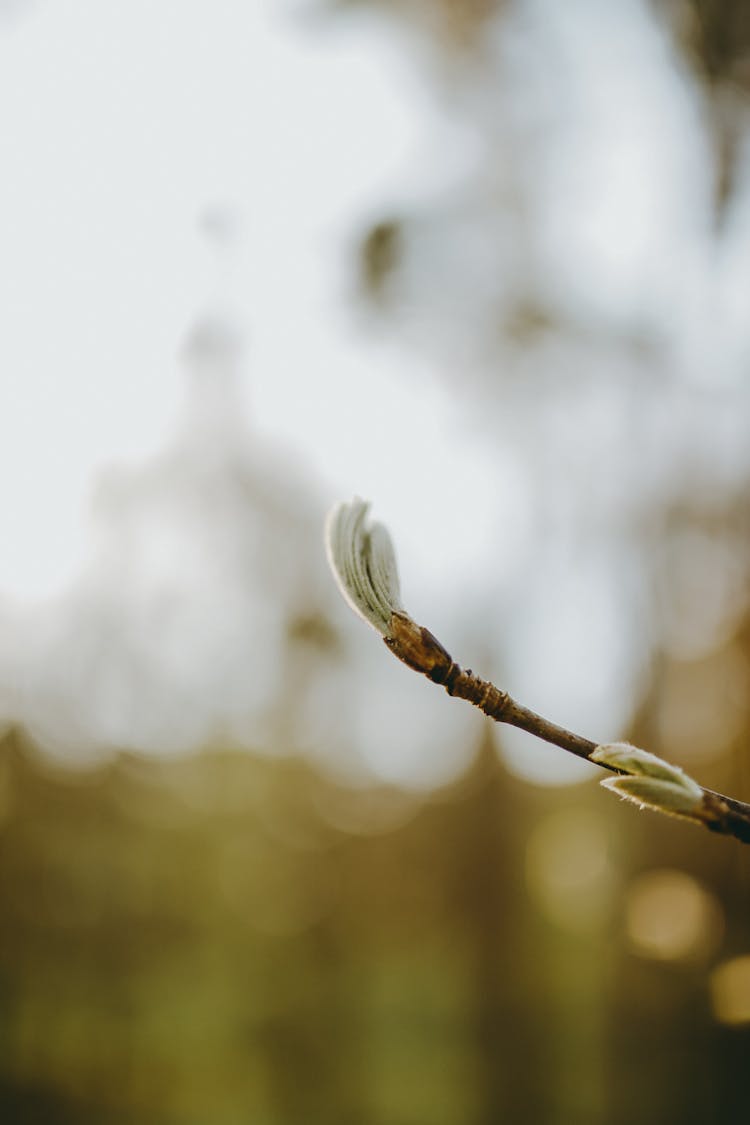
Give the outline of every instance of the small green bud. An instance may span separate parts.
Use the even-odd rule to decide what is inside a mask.
[[[663,780],[682,787],[693,794],[699,800],[702,796],[702,788],[679,767],[667,762],[653,754],[626,743],[612,743],[597,747],[590,757],[596,763],[606,765],[632,776],[640,776]]]
[[[389,532],[381,523],[367,523],[369,503],[355,497],[350,503],[340,503],[330,512],[326,522],[325,537],[328,560],[342,595],[354,611],[385,637],[391,637],[391,618],[393,613],[401,611],[398,573],[395,552]]]
[[[643,807],[649,807],[672,815],[692,817],[703,803],[703,792],[700,786],[680,768],[659,758],[655,755],[626,743],[613,743],[597,747],[590,757],[593,762],[614,768],[626,776],[604,780],[601,784],[626,799],[633,801]]]
[[[646,807],[670,815],[698,819],[695,815],[702,805],[702,791],[698,788],[697,795],[689,788],[656,778],[640,776],[620,776],[601,781],[602,786],[614,792],[624,799],[634,802],[642,808]]]

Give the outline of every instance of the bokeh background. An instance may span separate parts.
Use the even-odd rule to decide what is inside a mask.
[[[589,766],[487,722],[396,663],[339,599],[325,565],[321,523],[331,503],[357,493],[371,498],[398,543],[405,604],[455,655],[535,709],[595,740],[625,737],[685,766],[701,783],[750,801],[750,8],[741,0],[169,0],[106,5],[90,0],[1,0],[0,30],[0,1119],[15,1123],[199,1125],[449,1125],[745,1122],[750,1038],[750,848],[616,803]]]

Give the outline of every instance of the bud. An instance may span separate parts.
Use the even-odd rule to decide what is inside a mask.
[[[703,805],[703,789],[680,768],[659,758],[655,755],[625,743],[614,743],[597,747],[590,757],[593,762],[611,767],[626,775],[605,780],[600,784],[625,799],[668,814],[696,819],[696,814]]]
[[[394,547],[389,533],[383,524],[367,522],[369,503],[355,497],[350,503],[340,503],[333,508],[326,521],[325,536],[328,560],[342,594],[353,610],[385,637],[391,637],[391,618],[393,613],[401,611],[398,573]]]

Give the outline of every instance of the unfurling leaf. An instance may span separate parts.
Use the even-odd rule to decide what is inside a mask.
[[[643,776],[621,776],[604,780],[600,784],[625,799],[638,804],[641,808],[645,807],[671,815],[693,819],[699,819],[696,815],[702,804],[702,794],[699,789],[697,799],[693,792],[671,782]]]
[[[643,807],[648,807],[673,815],[694,818],[703,801],[703,792],[700,786],[680,768],[659,758],[655,755],[626,743],[613,743],[600,746],[591,754],[591,760],[599,764],[609,766],[627,775],[605,780],[601,784],[626,799],[633,801]]]
[[[401,611],[399,583],[395,552],[390,535],[383,524],[367,522],[368,502],[356,498],[349,503],[340,503],[330,513],[326,522],[325,538],[328,560],[343,596],[354,611],[386,637],[391,636],[391,618],[393,613]]]

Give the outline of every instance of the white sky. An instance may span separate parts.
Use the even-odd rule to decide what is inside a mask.
[[[83,0],[63,6],[43,5],[0,40],[0,129],[5,149],[0,197],[0,305],[5,311],[0,356],[5,441],[0,449],[0,504],[7,537],[0,561],[0,588],[14,595],[38,595],[59,587],[81,564],[86,501],[96,466],[156,450],[173,424],[183,392],[175,355],[192,318],[206,307],[228,306],[251,340],[249,387],[253,424],[287,437],[330,479],[377,493],[384,503],[406,493],[430,502],[413,472],[418,444],[431,445],[451,423],[448,401],[424,380],[403,378],[408,359],[375,351],[353,336],[340,303],[352,280],[344,273],[348,243],[391,192],[432,192],[442,159],[420,173],[440,123],[430,113],[390,40],[373,24],[316,35],[269,13],[269,6],[232,2],[131,3],[113,8]],[[201,231],[201,215],[216,206],[236,213],[240,246],[222,253]],[[399,426],[413,430],[407,450],[389,436]],[[469,454],[466,478],[481,469]],[[444,546],[464,541],[452,533]]]
[[[92,553],[88,513],[96,482],[109,464],[141,462],[158,453],[175,431],[185,391],[179,349],[195,317],[218,310],[228,314],[250,340],[247,384],[252,432],[272,437],[318,475],[317,495],[334,499],[355,490],[377,496],[410,551],[420,557],[424,583],[471,563],[489,534],[471,527],[479,511],[490,507],[489,457],[467,441],[447,494],[482,479],[447,527],[434,492],[434,454],[456,430],[447,395],[406,369],[407,358],[357,339],[340,306],[355,278],[348,276],[350,243],[392,190],[400,197],[435,191],[441,161],[428,161],[435,134],[449,129],[430,110],[388,37],[373,23],[318,36],[280,17],[278,7],[233,2],[102,5],[83,0],[63,6],[40,5],[0,37],[0,132],[5,142],[0,188],[0,358],[3,441],[0,445],[0,508],[4,530],[0,582],[9,624],[43,639],[26,643],[25,694],[36,684],[33,726],[43,741],[72,750],[88,724],[78,713],[81,683],[60,687],[65,633],[71,588],[80,607],[80,575],[90,572]],[[237,227],[233,246],[206,233],[206,216],[217,213]],[[421,530],[408,533],[409,515],[418,506]],[[8,644],[1,662],[13,672],[14,657]],[[456,175],[455,161],[443,162],[446,178]],[[59,699],[71,696],[63,715]]]
[[[246,377],[251,432],[276,441],[306,470],[322,504],[355,492],[372,497],[399,544],[407,605],[412,575],[419,576],[417,616],[436,604],[446,623],[457,616],[457,583],[495,595],[527,565],[534,501],[521,447],[479,434],[414,353],[357,328],[351,309],[352,247],[368,223],[393,207],[438,200],[471,173],[481,156],[476,137],[500,116],[484,90],[484,124],[458,101],[450,112],[433,102],[393,29],[362,14],[321,25],[295,23],[282,5],[241,0],[134,0],[115,6],[80,0],[61,5],[38,1],[25,17],[0,23],[0,308],[3,312],[0,336],[0,595],[9,615],[33,611],[37,623],[91,564],[89,504],[98,476],[111,463],[139,463],[161,451],[176,430],[185,392],[179,349],[195,318],[215,310],[227,313],[249,342]],[[706,252],[704,227],[711,187],[695,105],[639,2],[604,9],[582,1],[564,7],[539,0],[526,8],[496,85],[527,75],[535,97],[513,103],[509,127],[530,138],[530,182],[537,184],[537,267],[548,276],[551,299],[582,317],[639,322],[645,308],[673,334],[675,353],[708,354],[720,319],[694,317]],[[627,718],[629,642],[618,617],[616,591],[596,573],[587,584],[571,573],[554,578],[569,598],[536,599],[536,611],[517,631],[517,680],[537,709],[615,738]],[[734,256],[722,306],[737,329],[729,346],[736,368],[746,352],[737,298],[748,277]],[[600,612],[571,649],[544,643],[551,627],[559,636],[594,603]],[[235,231],[230,245],[206,232],[208,214],[222,214]],[[392,746],[380,763],[386,776],[399,776]],[[60,660],[53,646],[33,652],[31,661]],[[8,644],[0,653],[0,672],[14,661]],[[616,121],[618,144],[605,145]]]

